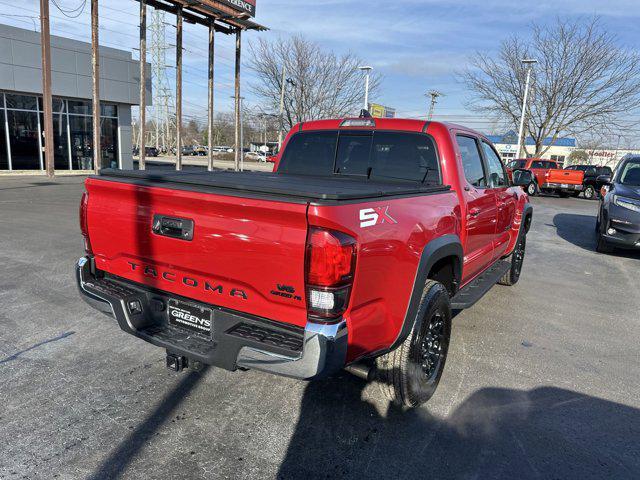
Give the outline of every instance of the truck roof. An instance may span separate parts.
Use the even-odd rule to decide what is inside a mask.
[[[429,129],[440,127],[449,130],[453,128],[469,132],[487,138],[484,134],[464,126],[453,123],[447,122],[430,121],[417,119],[385,118],[372,118],[344,117],[346,118],[316,120],[300,123],[293,128],[292,131],[331,130],[391,130],[415,132],[425,132]],[[351,121],[368,121],[372,121],[374,125],[360,126],[345,126],[344,123]]]

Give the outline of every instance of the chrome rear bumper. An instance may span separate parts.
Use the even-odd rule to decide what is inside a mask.
[[[310,380],[329,375],[344,368],[347,355],[348,332],[345,319],[332,324],[308,322],[303,330],[241,313],[215,309],[213,338],[207,339],[170,328],[166,323],[166,314],[158,307],[172,296],[160,292],[152,291],[144,286],[114,279],[99,279],[89,257],[81,257],[76,264],[76,278],[81,297],[92,307],[116,319],[122,330],[155,345],[165,348],[172,354],[182,355],[205,364],[232,370],[239,368],[253,369],[302,380]],[[239,325],[273,334],[273,338],[286,338],[285,346],[261,343],[252,337],[239,337],[233,333]],[[138,300],[144,308],[141,314],[131,314],[126,305],[133,300]],[[301,348],[290,348],[298,339]]]

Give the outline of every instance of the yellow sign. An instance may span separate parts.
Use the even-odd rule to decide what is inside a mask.
[[[384,118],[386,115],[386,109],[383,105],[375,104],[370,104],[370,107],[369,112],[373,118]]]

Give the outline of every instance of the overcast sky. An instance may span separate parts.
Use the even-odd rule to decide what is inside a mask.
[[[466,95],[464,87],[456,82],[455,74],[476,51],[490,52],[498,50],[501,40],[514,33],[526,35],[531,22],[550,23],[557,17],[601,16],[605,27],[617,34],[621,47],[640,49],[640,0],[539,0],[530,2],[509,0],[315,0],[307,2],[290,0],[257,0],[257,21],[272,30],[261,33],[250,32],[245,37],[245,46],[258,36],[271,37],[300,33],[339,53],[353,51],[385,77],[379,97],[371,100],[396,108],[400,116],[417,117],[426,116],[427,100],[424,95],[429,89],[437,89],[445,94],[438,105],[437,113],[457,121],[481,128],[486,125],[477,114],[472,114],[464,108]],[[203,27],[187,25],[185,29],[185,109],[190,116],[204,117],[207,113],[202,106],[206,100],[206,32]],[[101,0],[101,41],[106,45],[132,51],[137,45],[138,3],[133,0]],[[218,34],[217,63],[217,111],[231,110],[233,52],[232,39]],[[37,0],[27,0],[25,7],[16,8],[17,1],[0,0],[0,22],[33,29],[33,20],[37,25],[38,4]],[[83,40],[89,40],[89,6],[78,19],[68,19],[52,4],[52,33]],[[80,5],[83,0],[55,0],[63,8],[71,10]],[[173,43],[174,28],[167,28],[168,42]],[[175,52],[168,51],[168,63],[173,65]],[[252,80],[245,70],[244,83]],[[166,21],[174,23],[169,15]],[[173,72],[169,71],[171,84]],[[249,103],[256,102],[249,96]]]

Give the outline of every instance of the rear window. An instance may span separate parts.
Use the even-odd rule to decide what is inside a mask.
[[[284,151],[278,172],[307,175],[359,177],[363,179],[434,183],[440,184],[440,169],[433,140],[427,135],[418,133],[382,131],[370,132],[336,131],[313,131],[296,133],[290,140]]]
[[[517,161],[513,161],[508,164],[508,168],[513,169],[521,169],[525,167],[527,162],[526,160],[515,160]]]

